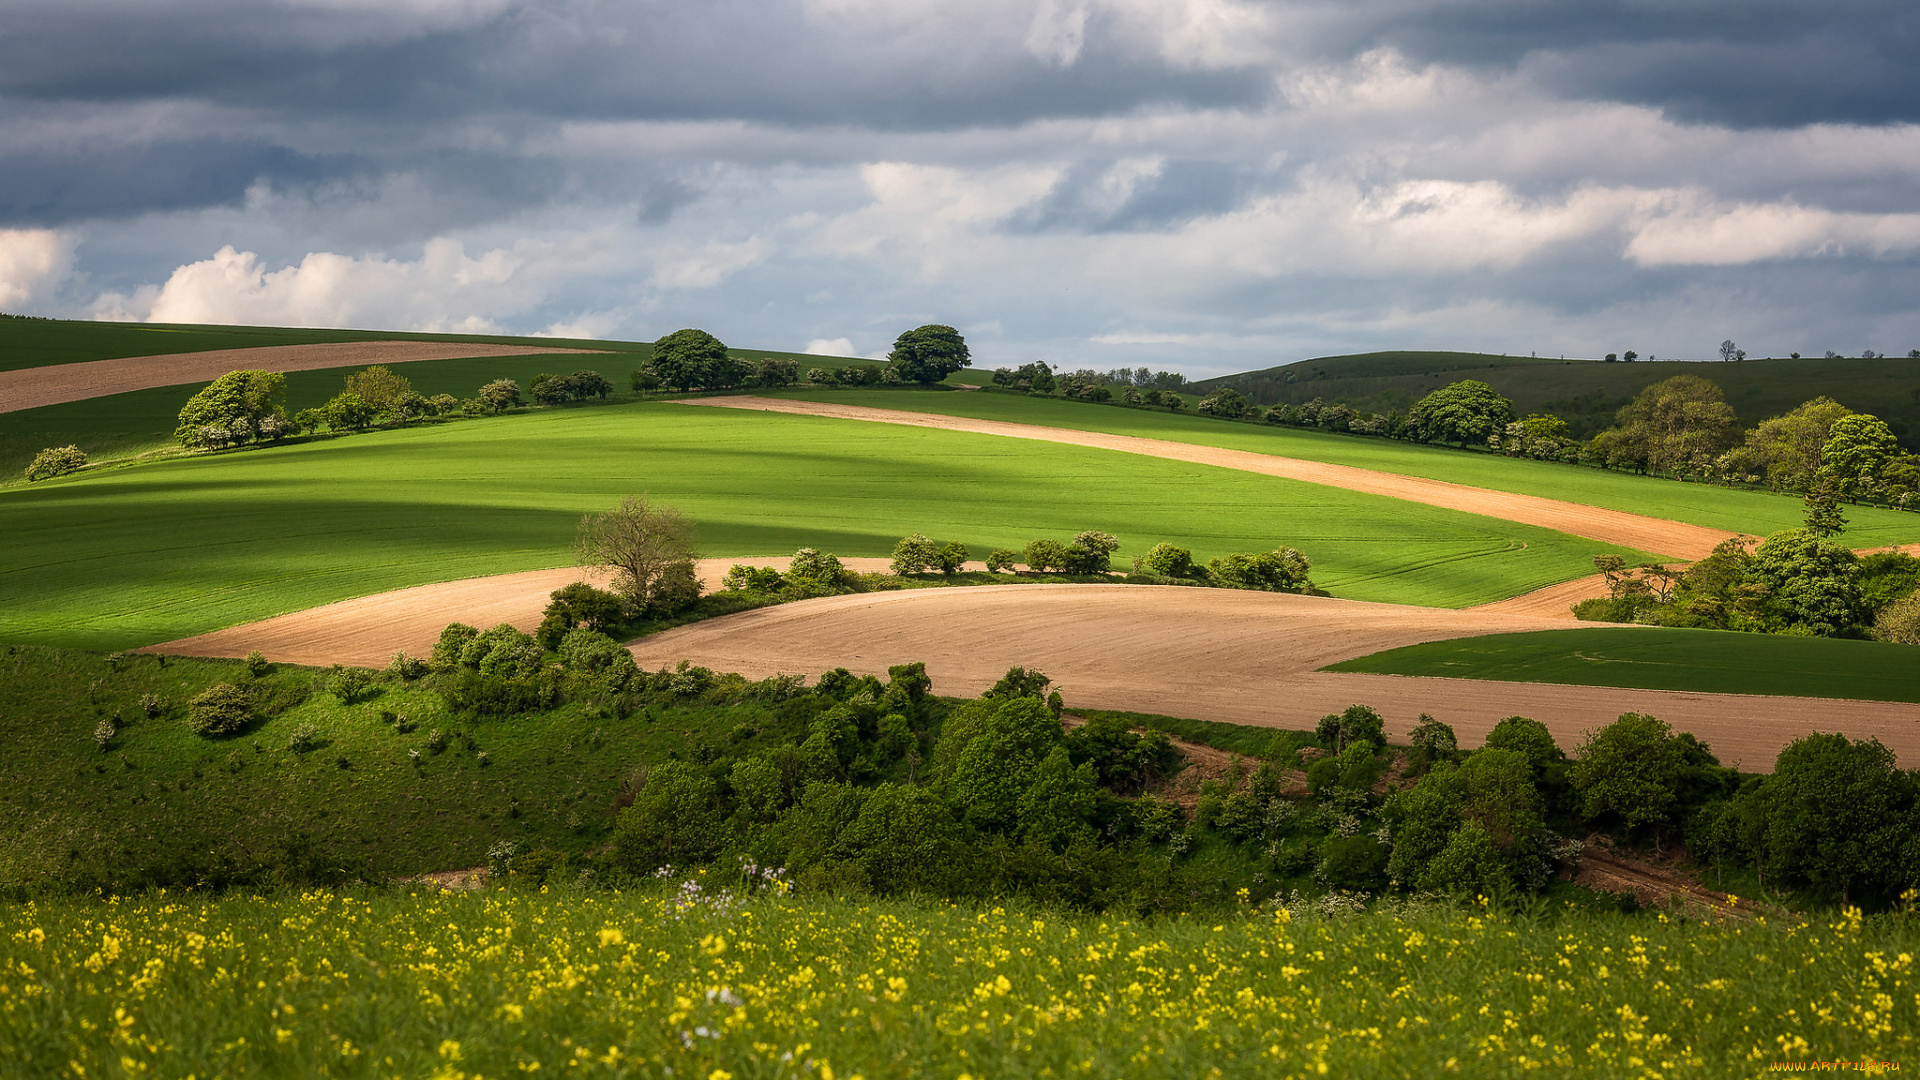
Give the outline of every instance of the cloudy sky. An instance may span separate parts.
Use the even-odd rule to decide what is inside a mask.
[[[1041,358],[1072,366],[1165,365],[1204,375],[1347,351],[1408,346],[1591,356],[1615,349],[1699,359],[1730,336],[1755,355],[1920,348],[1920,7],[1909,0],[1321,0],[0,0],[0,310],[75,317],[548,333],[647,339],[692,324],[741,346],[878,354],[901,329],[933,320],[959,326],[989,366]]]

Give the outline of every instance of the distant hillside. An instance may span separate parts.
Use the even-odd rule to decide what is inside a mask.
[[[1600,362],[1445,352],[1381,352],[1312,359],[1274,368],[1227,376],[1195,384],[1200,393],[1231,385],[1263,405],[1302,403],[1317,398],[1372,412],[1404,411],[1430,390],[1467,378],[1484,381],[1512,400],[1521,412],[1551,412],[1567,420],[1577,437],[1588,437],[1612,423],[1613,413],[1647,385],[1680,374],[1698,375],[1718,384],[1746,427],[1824,394],[1851,409],[1881,416],[1908,449],[1920,449],[1920,360],[1906,358],[1749,360],[1728,364],[1708,362]]]

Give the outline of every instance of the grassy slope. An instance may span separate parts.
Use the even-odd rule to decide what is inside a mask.
[[[1597,469],[1319,431],[1228,422],[1159,411],[999,393],[832,391],[793,391],[781,396],[1133,435],[1301,458],[1564,500],[1760,535],[1800,525],[1803,511],[1799,497],[1662,480]],[[1847,539],[1857,547],[1920,542],[1920,515],[1849,506]]]
[[[1485,636],[1409,646],[1332,665],[1330,671],[1410,675],[1719,693],[1767,694],[1844,698],[1920,703],[1920,652],[1909,646],[1890,643],[1664,628],[1600,628]]]
[[[1374,411],[1403,411],[1429,391],[1467,377],[1485,382],[1511,399],[1522,412],[1548,411],[1567,419],[1581,438],[1610,425],[1614,412],[1645,386],[1680,374],[1700,376],[1718,384],[1746,427],[1787,411],[1816,396],[1826,395],[1853,409],[1882,416],[1909,449],[1920,447],[1920,360],[1904,358],[1856,359],[1749,360],[1736,364],[1684,362],[1613,363],[1439,352],[1387,352],[1313,359],[1271,369],[1228,376],[1198,384],[1202,390],[1232,384],[1264,404],[1301,403],[1316,397]]]
[[[1323,487],[1145,457],[932,430],[651,403],[566,409],[381,432],[243,452],[174,459],[0,491],[10,544],[0,565],[0,639],[105,648],[151,643],[358,595],[427,582],[566,564],[578,516],[643,492],[679,507],[698,523],[701,551],[717,556],[778,553],[811,544],[844,555],[885,556],[899,536],[915,531],[967,543],[977,552],[1097,527],[1120,535],[1123,559],[1163,539],[1191,547],[1201,557],[1288,544],[1310,553],[1321,586],[1354,598],[1460,606],[1492,600],[1585,573],[1602,545],[1535,528]]]
[[[539,355],[412,362],[394,366],[425,396],[443,393],[470,398],[481,384],[499,378],[517,379],[525,387],[538,374],[594,369],[624,389],[630,372],[651,354],[652,344],[611,341],[245,327],[202,327],[0,319],[0,370],[132,356],[289,344],[393,339],[498,343],[609,350],[612,356]],[[192,383],[0,414],[0,485],[22,482],[20,475],[34,455],[48,446],[78,445],[95,461],[117,459],[175,446],[172,435],[181,406],[207,383]],[[290,411],[321,405],[340,391],[344,376],[365,366],[355,365],[287,374],[287,403]],[[736,349],[733,353],[749,358],[790,357],[807,366],[841,368],[855,361],[760,350]]]

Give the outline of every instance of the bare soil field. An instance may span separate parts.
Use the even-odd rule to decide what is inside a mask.
[[[551,592],[581,579],[605,588],[607,579],[572,566],[425,585],[344,601],[149,647],[140,651],[195,656],[240,658],[257,649],[273,661],[302,665],[384,667],[396,651],[426,657],[444,626],[457,621],[485,629],[505,622],[529,633],[538,626]],[[790,557],[701,559],[698,570],[708,590],[716,589],[730,565],[746,563],[786,570]],[[880,572],[890,568],[888,559],[842,559],[843,563],[856,572]]]
[[[1604,575],[1591,576],[1549,586],[1508,599],[1480,605],[1469,610],[1489,613],[1562,618],[1569,617],[1573,605],[1588,599],[1606,598],[1609,592]]]
[[[935,428],[1092,447],[1239,470],[1390,497],[1552,529],[1556,531],[1692,561],[1706,556],[1716,544],[1735,535],[1721,530],[1591,506],[1352,467],[1174,441],[830,403],[739,396],[684,400],[682,404],[744,409]]]
[[[643,667],[655,668],[682,660],[754,677],[845,668],[882,675],[889,664],[924,660],[940,693],[968,695],[984,691],[1011,665],[1038,667],[1059,683],[1070,705],[1298,729],[1356,702],[1371,705],[1385,715],[1390,735],[1403,737],[1424,711],[1454,726],[1465,746],[1476,746],[1499,720],[1515,713],[1540,719],[1566,747],[1627,711],[1651,713],[1709,742],[1724,763],[1764,771],[1789,741],[1817,729],[1880,739],[1908,765],[1920,764],[1920,707],[1904,704],[1318,672],[1325,664],[1402,645],[1482,634],[1564,628],[1592,624],[1479,610],[1455,611],[1278,594],[1175,587],[1038,584],[853,595],[805,601],[693,624],[640,640],[630,646]]]
[[[592,350],[477,343],[401,341],[371,341],[274,346],[109,359],[0,372],[0,412],[9,412],[137,390],[210,381],[230,371],[246,369],[286,372],[352,366],[480,357],[559,354],[599,354]]]

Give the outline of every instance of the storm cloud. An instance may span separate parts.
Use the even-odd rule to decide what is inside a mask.
[[[1701,358],[1730,335],[1755,355],[1920,346],[1920,70],[1905,61],[1920,41],[1920,12],[1896,3],[1519,2],[1261,3],[1245,0],[718,0],[702,4],[597,0],[14,0],[0,46],[0,298],[38,314],[651,336],[696,324],[745,345],[880,352],[901,328],[934,319],[959,325],[987,363],[1156,364],[1210,373],[1378,346],[1586,355],[1622,349]]]

